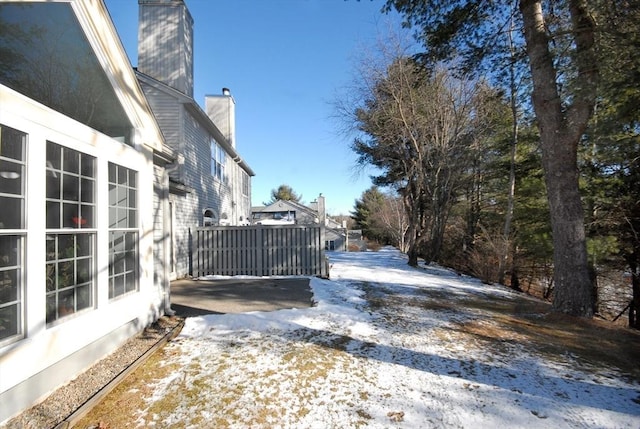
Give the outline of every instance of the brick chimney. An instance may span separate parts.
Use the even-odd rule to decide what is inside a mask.
[[[193,20],[184,0],[138,0],[139,6],[138,51],[138,70],[142,73],[146,74],[193,98]]]

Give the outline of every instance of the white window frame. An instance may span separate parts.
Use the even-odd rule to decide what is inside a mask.
[[[0,145],[2,141],[2,130],[6,128],[12,129],[22,135],[21,159],[17,159],[0,155],[0,161],[7,167],[7,171],[0,171],[0,179],[9,181],[20,180],[20,194],[0,193],[1,197],[21,199],[21,225],[17,228],[8,228],[0,227],[0,236],[4,239],[15,239],[15,249],[12,245],[8,250],[15,253],[15,260],[11,263],[11,255],[0,255],[0,299],[3,295],[2,288],[11,288],[13,283],[16,283],[15,296],[10,290],[4,302],[0,301],[0,318],[2,313],[13,307],[15,308],[13,322],[15,322],[14,332],[0,338],[0,346],[6,345],[24,338],[25,332],[25,313],[24,308],[26,263],[25,244],[27,236],[26,221],[26,212],[27,190],[26,184],[28,137],[26,132],[5,125],[0,123]],[[0,320],[0,327],[5,322]]]
[[[249,184],[250,180],[249,175],[245,172],[247,171],[242,171],[242,192],[243,196],[248,196],[249,194]]]
[[[97,190],[97,158],[84,152],[73,149],[52,140],[47,140],[46,193],[46,273],[46,326],[53,326],[72,315],[94,309],[96,305],[96,253],[97,230],[96,224]],[[60,164],[49,161],[49,150],[60,149]],[[52,192],[57,188],[49,188],[49,177],[58,182],[57,195]],[[67,164],[69,157],[75,157],[79,161],[77,166],[71,161]],[[85,170],[84,163],[90,163],[90,171]],[[75,216],[69,216],[72,211]]]
[[[139,172],[116,163],[108,161],[109,209],[109,271],[108,294],[111,301],[139,291],[140,287],[140,270],[139,266],[140,240],[139,228],[140,214],[138,201],[139,189]]]
[[[217,180],[225,183],[227,182],[226,171],[226,153],[222,147],[214,140],[212,139],[210,143],[211,159],[211,173],[212,177]]]

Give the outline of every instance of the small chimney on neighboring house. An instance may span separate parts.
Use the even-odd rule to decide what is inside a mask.
[[[233,147],[234,149],[236,146],[235,131],[235,101],[228,88],[222,88],[222,95],[205,95],[205,107],[207,115],[218,128]]]
[[[320,224],[325,225],[326,223],[326,214],[325,201],[325,197],[320,193],[317,199],[317,205],[318,217]]]
[[[138,64],[137,68],[140,72],[150,76],[193,98],[194,75],[193,66],[193,19],[186,5],[183,0],[138,0],[139,6],[138,51]]]

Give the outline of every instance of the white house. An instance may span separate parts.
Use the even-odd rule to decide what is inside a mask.
[[[139,0],[138,66],[136,75],[168,144],[178,155],[177,161],[168,167],[170,176],[170,212],[169,218],[172,241],[170,264],[171,278],[180,278],[191,274],[190,247],[194,228],[201,226],[222,225],[236,226],[249,224],[251,213],[251,178],[254,173],[237,151],[235,135],[235,102],[229,90],[224,87],[221,94],[205,96],[205,112],[193,98],[193,19],[183,0]]]
[[[170,224],[166,221],[169,210],[169,177],[164,165],[175,162],[175,153],[167,146],[102,0],[0,1],[0,423],[20,413],[121,345],[124,341],[154,321],[168,309]]]

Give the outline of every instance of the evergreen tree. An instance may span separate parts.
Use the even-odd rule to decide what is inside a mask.
[[[269,205],[275,202],[280,200],[285,201],[292,201],[298,203],[302,200],[302,195],[298,195],[292,188],[291,186],[285,184],[281,184],[278,188],[271,191],[271,197],[270,201],[264,203],[265,205]]]
[[[597,35],[600,70],[602,81],[595,113],[582,145],[582,174],[585,192],[587,229],[590,245],[590,258],[596,270],[618,269],[631,273],[633,299],[629,305],[629,325],[640,330],[640,186],[640,116],[638,112],[640,104],[640,59],[636,52],[640,39],[640,5],[638,1],[595,1],[595,14],[601,28]]]
[[[554,274],[555,294],[553,305],[557,311],[591,318],[594,310],[593,285],[587,258],[583,208],[579,187],[577,160],[577,149],[595,105],[595,90],[599,77],[595,44],[596,23],[586,0],[570,0],[547,3],[540,0],[519,0],[519,12],[516,17],[521,25],[533,84],[532,104],[540,131],[540,140],[554,242]],[[478,1],[474,0],[387,0],[387,10],[394,8],[405,16],[407,24],[418,27],[418,35],[424,43],[425,51],[423,58],[429,63],[458,55],[463,57],[462,66],[465,71],[477,70],[495,58],[496,39],[511,20],[511,2],[495,0]]]
[[[362,230],[363,236],[370,240],[385,243],[385,234],[383,230],[377,223],[374,214],[382,210],[384,203],[384,195],[377,186],[373,186],[362,193],[361,198],[355,201],[354,211],[351,214],[355,222],[355,228]]]

